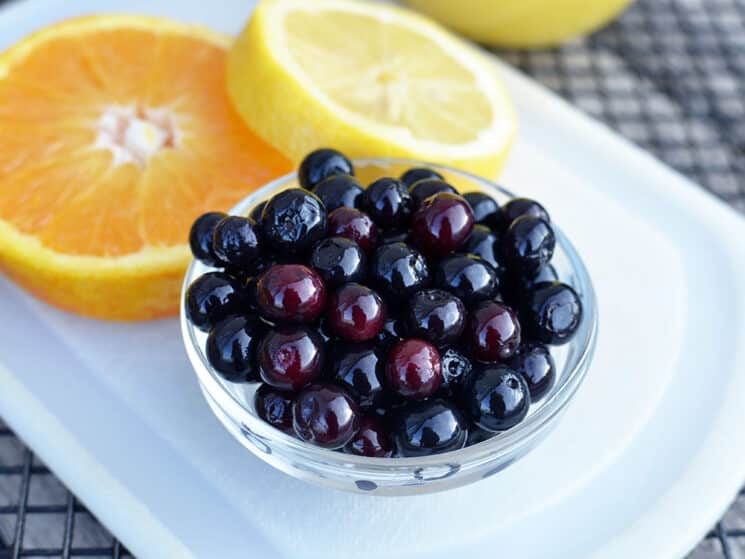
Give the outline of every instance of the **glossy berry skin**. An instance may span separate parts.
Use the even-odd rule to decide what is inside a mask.
[[[518,352],[506,363],[524,377],[529,388],[532,401],[536,401],[543,397],[552,387],[556,378],[556,368],[554,360],[547,348],[541,344],[531,343],[520,347]]]
[[[413,218],[412,227],[413,238],[418,247],[426,254],[438,256],[443,256],[459,248],[466,241],[470,234],[474,224],[471,208],[463,198],[455,194],[441,193],[429,197],[423,201]]]
[[[327,178],[316,185],[311,191],[321,199],[328,213],[340,207],[345,207],[356,208],[361,201],[364,190],[362,186],[357,179],[349,175],[335,175]]]
[[[319,334],[313,329],[303,326],[279,326],[268,331],[261,340],[257,348],[257,356],[262,380],[275,388],[282,390],[298,390],[317,379],[321,374],[324,358],[323,342]]]
[[[311,385],[297,395],[293,404],[293,425],[295,433],[300,439],[325,448],[333,449],[342,447],[352,439],[359,429],[360,413],[357,405],[349,394],[339,387],[332,385]]]
[[[558,281],[558,275],[551,264],[548,264],[541,268],[534,274],[512,273],[505,274],[502,284],[501,292],[507,302],[515,308],[521,308],[525,300],[530,294],[535,285],[542,282],[549,282]]]
[[[329,237],[318,242],[311,253],[310,264],[323,279],[327,287],[332,288],[337,287],[346,283],[363,281],[367,272],[367,257],[358,244],[351,240],[343,237]]]
[[[330,330],[339,337],[351,341],[365,341],[373,338],[383,329],[385,318],[385,308],[382,298],[372,289],[357,283],[348,283],[339,288],[329,299],[327,319]]]
[[[212,250],[212,238],[215,226],[227,215],[221,212],[209,212],[202,215],[195,220],[190,230],[189,239],[190,248],[194,257],[204,263],[211,266],[215,266],[219,265],[215,256]]]
[[[330,213],[328,219],[328,235],[344,237],[354,241],[368,254],[376,245],[378,233],[378,229],[376,225],[368,215],[361,211],[353,208],[341,207]]]
[[[391,347],[403,339],[405,332],[405,328],[402,321],[398,316],[386,316],[383,328],[375,338],[375,343],[380,347],[387,349]]]
[[[444,180],[444,177],[439,173],[432,169],[424,167],[410,168],[402,174],[399,180],[408,188],[409,188],[418,182],[427,179]]]
[[[274,427],[288,433],[293,433],[292,411],[293,393],[279,390],[276,389],[267,384],[262,384],[255,393],[254,400],[254,404],[258,415],[268,423]]]
[[[497,220],[497,226],[499,230],[506,231],[513,221],[524,216],[531,216],[539,218],[549,223],[551,221],[548,213],[542,205],[534,200],[525,198],[514,198],[500,208]]]
[[[253,207],[249,214],[249,217],[254,220],[257,224],[261,222],[261,219],[264,207],[266,206],[267,201],[265,200]]]
[[[431,344],[421,339],[407,339],[395,345],[388,354],[386,366],[386,379],[389,389],[394,393],[406,399],[421,400],[433,395],[438,389],[442,382],[442,372],[439,351]]]
[[[404,243],[393,243],[379,246],[372,257],[370,268],[370,281],[388,298],[393,301],[405,301],[414,293],[428,286],[430,282],[430,272],[424,257],[416,250]]]
[[[405,185],[396,179],[385,177],[375,181],[368,186],[363,197],[363,205],[366,211],[379,227],[386,228],[401,228],[408,224],[414,208],[414,202],[412,197]]]
[[[464,329],[466,314],[466,310],[462,302],[455,296],[443,290],[437,289],[430,289],[417,292],[410,300],[406,314],[406,332],[408,336],[426,340],[438,347],[451,344],[458,340]]]
[[[548,263],[553,255],[555,244],[555,236],[549,223],[542,219],[530,216],[524,216],[514,220],[502,237],[500,244],[501,255],[507,267],[514,272],[528,274],[535,273]]]
[[[485,261],[477,256],[458,254],[443,259],[439,262],[435,271],[434,285],[446,290],[457,296],[468,306],[482,300],[490,298],[496,295],[499,283],[496,271]]]
[[[506,305],[492,301],[484,301],[473,308],[469,314],[465,335],[473,356],[480,361],[493,362],[510,358],[518,349],[521,339],[521,327],[515,312]]]
[[[483,225],[475,225],[466,243],[463,248],[464,252],[472,254],[481,258],[488,263],[498,272],[500,268],[499,246],[499,239],[495,233],[487,227]]]
[[[472,192],[464,195],[465,200],[468,202],[472,209],[475,222],[478,224],[484,225],[490,228],[494,228],[498,224],[499,209],[499,205],[492,197],[485,193],[481,192]]]
[[[301,185],[304,189],[311,190],[320,182],[329,177],[337,175],[355,175],[353,163],[339,152],[335,150],[327,148],[322,148],[314,151],[307,155],[302,161],[298,171],[298,179]]]
[[[525,329],[529,338],[547,344],[558,345],[568,342],[572,337],[581,323],[583,312],[581,300],[573,288],[560,282],[546,282],[536,284],[525,300],[521,317]]]
[[[282,191],[271,198],[267,203],[262,213],[262,229],[264,238],[271,248],[281,254],[302,254],[311,247],[326,234],[327,222],[326,210],[321,201],[316,195],[302,189],[295,188]]]
[[[392,456],[394,447],[389,435],[382,421],[374,416],[370,415],[368,416],[363,416],[360,422],[358,431],[346,446],[345,449],[348,453],[360,456],[373,457],[388,457]]]
[[[444,181],[439,179],[425,179],[417,182],[409,187],[409,191],[414,201],[414,205],[418,208],[424,201],[428,197],[441,193],[458,194],[457,190],[452,186]]]
[[[227,380],[235,382],[259,381],[258,368],[256,361],[256,349],[260,339],[266,331],[266,325],[256,317],[235,316],[219,322],[210,332],[206,342],[206,355],[213,368]]]
[[[259,279],[256,288],[256,297],[257,305],[262,316],[272,321],[295,322],[309,323],[318,318],[324,312],[327,296],[326,289],[323,281],[317,272],[305,266],[298,264],[277,264],[268,269]]]
[[[185,297],[186,314],[189,320],[199,329],[206,332],[219,322],[231,315],[239,314],[245,309],[246,299],[243,287],[237,279],[223,272],[209,272],[195,279],[187,290]]]
[[[442,399],[435,399],[422,402],[410,403],[399,411],[393,427],[392,434],[401,455],[405,457],[425,456],[463,448],[466,444],[468,433],[468,424],[462,412],[452,403]]]
[[[461,401],[463,408],[477,426],[488,431],[495,432],[507,430],[521,422],[527,415],[531,400],[528,385],[521,375],[505,365],[494,365],[481,368],[475,371],[461,394]]]
[[[330,372],[329,380],[345,388],[355,399],[362,409],[376,408],[385,404],[385,389],[383,383],[385,372],[385,355],[384,350],[377,348],[372,342],[356,344],[342,344],[334,345],[331,351],[333,360]]]
[[[473,369],[473,365],[463,352],[453,348],[450,348],[441,353],[441,362],[443,377],[443,382],[440,388],[440,393],[451,398],[458,393],[460,389],[467,381]]]
[[[223,266],[234,269],[247,270],[259,255],[261,250],[260,231],[255,222],[250,218],[239,216],[227,216],[217,223],[213,232],[212,251],[218,263]]]

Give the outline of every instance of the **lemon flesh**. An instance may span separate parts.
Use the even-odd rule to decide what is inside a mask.
[[[531,47],[552,46],[574,37],[596,30],[611,20],[630,4],[631,0],[462,0],[456,2],[449,0],[404,0],[407,4],[427,14],[455,30],[477,41],[497,46],[520,47]]]
[[[263,0],[235,44],[228,58],[227,85],[233,102],[249,126],[292,160],[300,160],[307,152],[325,145],[342,150],[351,157],[400,156],[450,164],[493,177],[504,162],[515,130],[514,112],[492,62],[480,51],[422,17],[397,7],[344,0]]]

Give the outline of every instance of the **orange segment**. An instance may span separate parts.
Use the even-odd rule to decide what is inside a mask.
[[[0,56],[0,204],[0,266],[19,283],[54,304],[79,313],[103,318],[140,319],[176,313],[180,280],[189,259],[186,241],[191,223],[203,211],[228,209],[252,190],[290,169],[290,163],[245,126],[230,104],[224,87],[227,38],[204,29],[163,19],[134,16],[95,16],[63,22],[30,36]]]

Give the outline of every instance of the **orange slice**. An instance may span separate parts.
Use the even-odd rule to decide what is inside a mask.
[[[191,221],[203,211],[227,209],[252,190],[291,168],[290,162],[246,128],[228,100],[224,84],[227,37],[208,30],[163,19],[135,16],[93,16],[60,23],[32,35],[0,55],[0,267],[15,281],[49,303],[80,314],[107,319],[147,319],[176,313],[181,281],[190,256],[186,242]]]

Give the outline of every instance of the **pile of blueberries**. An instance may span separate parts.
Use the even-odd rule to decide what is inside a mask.
[[[356,178],[352,162],[336,150],[320,149],[305,157],[297,174],[302,188],[288,188],[256,206],[247,217],[208,213],[198,218],[191,229],[190,244],[195,257],[215,269],[196,279],[186,291],[185,309],[190,322],[208,334],[205,353],[214,370],[231,382],[262,382],[255,394],[256,413],[274,427],[315,445],[368,457],[421,456],[463,448],[513,427],[525,418],[531,403],[545,396],[556,379],[556,366],[546,345],[567,343],[582,320],[582,304],[575,290],[560,281],[550,263],[556,241],[548,213],[538,202],[520,197],[501,206],[483,191],[462,195],[431,168],[412,168],[397,178],[382,177],[364,188]]]

